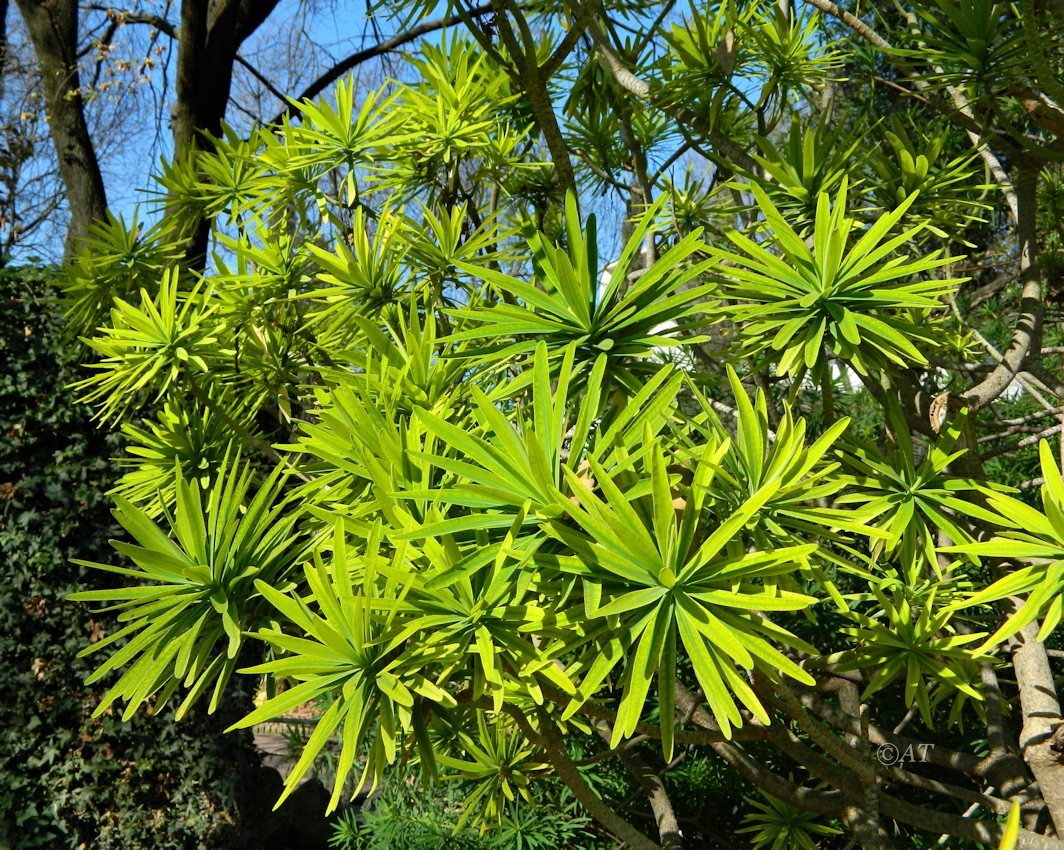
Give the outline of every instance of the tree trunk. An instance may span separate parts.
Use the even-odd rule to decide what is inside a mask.
[[[65,255],[68,260],[82,240],[87,237],[91,223],[105,215],[107,204],[101,172],[85,117],[76,55],[77,45],[78,9],[76,0],[18,0],[18,5],[36,54],[42,78],[47,118],[71,217],[65,244]]]
[[[1,99],[6,89],[6,76],[8,65],[8,47],[7,26],[9,6],[9,0],[0,0],[0,97]]]
[[[172,128],[176,159],[192,151],[210,149],[212,137],[220,136],[230,94],[235,60],[240,46],[266,19],[277,5],[278,0],[184,0],[182,4]],[[186,249],[188,264],[201,269],[205,262],[210,222],[200,222]]]
[[[1020,632],[1012,661],[1020,696],[1023,723],[1019,743],[1022,755],[1036,778],[1059,836],[1064,826],[1064,764],[1054,748],[1054,733],[1061,722],[1061,711],[1048,658],[1043,644],[1037,641],[1038,621],[1029,624]]]

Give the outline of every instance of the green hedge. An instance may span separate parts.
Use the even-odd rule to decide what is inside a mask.
[[[103,685],[86,687],[82,681],[99,660],[75,657],[90,640],[112,631],[115,622],[64,600],[69,591],[99,584],[101,575],[72,565],[71,558],[112,560],[108,539],[117,533],[105,494],[115,473],[109,458],[119,453],[115,437],[97,429],[66,387],[77,375],[78,346],[63,338],[59,320],[49,306],[49,285],[45,271],[25,269],[0,272],[0,669],[0,848],[153,849],[264,846],[241,825],[240,810],[245,809],[244,823],[260,823],[264,800],[251,798],[263,784],[249,735],[221,735],[221,730],[243,712],[249,695],[234,694],[216,717],[195,716],[176,724],[171,718],[139,716],[127,724],[117,716],[89,717]]]

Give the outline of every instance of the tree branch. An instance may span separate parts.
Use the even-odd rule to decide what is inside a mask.
[[[870,44],[885,52],[893,51],[893,46],[885,39],[879,35],[861,20],[828,0],[807,0],[811,5],[836,18],[859,35]]]
[[[1035,777],[1058,832],[1064,831],[1064,772],[1060,757],[1050,746],[1052,736],[1061,721],[1061,711],[1044,645],[1037,640],[1039,625],[1037,619],[1022,629],[1012,659],[1021,704],[1023,721],[1019,742],[1022,755]],[[1014,605],[1026,604],[1014,599]]]
[[[88,4],[84,8],[95,11],[100,11],[106,13],[110,19],[119,25],[128,24],[146,24],[158,30],[172,39],[178,39],[178,29],[173,23],[164,17],[153,13],[120,9],[116,7],[99,4]]]
[[[343,59],[318,77],[306,87],[293,99],[289,100],[289,105],[272,118],[269,123],[278,124],[286,118],[298,115],[302,110],[300,103],[315,97],[350,70],[371,59],[392,51],[426,34],[455,25],[463,21],[463,14],[454,14],[446,17],[424,22],[375,45],[357,52]],[[478,18],[491,12],[491,3],[486,3],[469,10],[467,14],[471,17]]]
[[[540,68],[542,74],[549,79],[557,70],[574,49],[583,35],[591,19],[592,7],[588,6],[579,11],[575,17],[573,22],[562,41],[552,54]]]
[[[1041,166],[1028,159],[1023,159],[1017,165],[1018,173],[1015,183],[1017,235],[1019,244],[1021,293],[1020,298],[1020,314],[1014,329],[1011,342],[1000,363],[984,380],[962,395],[973,411],[985,406],[1000,396],[1022,370],[1028,357],[1038,357],[1045,307],[1042,295],[1041,275],[1038,264],[1036,243],[1037,181]]]
[[[628,70],[613,51],[600,26],[592,19],[588,30],[607,69],[620,88],[662,110],[680,122],[695,127],[700,123],[697,118],[685,110],[668,108],[655,101],[648,84]],[[714,129],[705,130],[698,128],[718,152],[734,163],[748,170],[756,170],[757,164],[743,149]]]
[[[536,46],[518,6],[512,2],[506,3],[519,25],[527,46],[523,51],[510,25],[504,6],[504,0],[494,0],[493,7],[496,12],[495,20],[500,36],[516,66],[518,83],[524,90],[540,130],[546,142],[562,190],[577,192],[576,180],[567,144],[561,131],[547,87],[548,77],[539,66]]]
[[[286,97],[276,86],[260,72],[247,60],[238,53],[235,58],[235,61],[247,70],[275,97],[283,103]]]
[[[618,838],[636,850],[662,850],[661,847],[621,817],[600,798],[584,779],[566,751],[561,738],[548,715],[542,710],[538,711],[539,730],[534,729],[523,713],[512,706],[507,706],[506,710],[515,721],[527,738],[542,749],[558,776],[566,785],[577,799],[595,819]]]
[[[611,753],[621,761],[646,794],[658,829],[662,850],[682,850],[682,838],[674,808],[666,790],[661,776],[631,744],[622,743],[617,749],[611,749]],[[612,738],[612,725],[601,721],[595,724],[596,730],[604,741],[608,743]]]

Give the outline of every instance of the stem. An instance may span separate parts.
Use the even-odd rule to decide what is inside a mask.
[[[656,771],[635,747],[635,738],[609,751],[609,754],[617,757],[636,781],[647,796],[659,832],[662,850],[682,850],[683,842],[678,820],[672,803],[667,793],[662,776],[663,771]],[[612,724],[599,720],[592,725],[607,746],[612,739]]]
[[[622,745],[617,750],[616,754],[646,794],[653,812],[660,837],[662,850],[681,850],[683,843],[677,818],[672,803],[667,794],[662,776],[645,761],[640,754]],[[608,740],[610,732],[600,729],[600,734]]]
[[[1061,721],[1061,712],[1045,647],[1037,638],[1039,627],[1037,619],[1022,629],[1012,660],[1021,702],[1023,723],[1019,743],[1022,755],[1036,778],[1058,833],[1064,828],[1064,778],[1058,756],[1051,745],[1054,732]],[[1015,604],[1026,604],[1014,599]]]
[[[539,66],[534,43],[527,31],[527,23],[516,3],[493,0],[492,5],[500,38],[515,63],[517,80],[526,93],[536,121],[548,147],[562,191],[578,191],[568,148],[563,136],[547,87],[548,78]],[[507,11],[512,13],[526,42],[526,49],[522,49],[507,17]]]
[[[837,418],[836,414],[833,381],[831,373],[831,366],[829,362],[822,373],[820,382],[821,386],[823,418],[823,424],[826,429],[834,424]]]
[[[661,847],[621,817],[600,798],[586,782],[575,764],[568,756],[560,736],[545,711],[537,712],[540,728],[537,733],[524,714],[515,708],[507,706],[507,711],[528,738],[541,748],[560,778],[592,816],[616,837],[635,850],[662,850]]]
[[[990,403],[1003,393],[1023,368],[1028,358],[1036,359],[1039,353],[1045,306],[1042,296],[1041,276],[1037,260],[1037,235],[1036,230],[1037,188],[1040,165],[1027,160],[1021,160],[1017,167],[1018,171],[1015,187],[1017,232],[1019,244],[1021,293],[1020,314],[1014,329],[1010,345],[998,365],[984,380],[964,394],[974,411]]]

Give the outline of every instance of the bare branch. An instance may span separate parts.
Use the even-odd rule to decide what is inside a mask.
[[[587,6],[579,12],[562,41],[545,63],[541,66],[540,70],[545,78],[552,76],[575,48],[590,22],[592,13],[592,6]]]
[[[107,6],[100,4],[87,4],[84,8],[94,11],[100,11],[106,13],[111,21],[119,25],[128,24],[146,24],[158,30],[172,39],[178,38],[178,30],[175,24],[164,17],[156,14],[140,11],[125,10],[112,6]]]
[[[289,105],[267,123],[276,124],[301,112],[300,102],[314,98],[346,73],[371,59],[392,51],[426,34],[459,24],[463,19],[462,14],[455,14],[443,18],[424,22],[379,43],[350,55],[334,65],[306,87],[293,99],[289,99]],[[483,4],[469,10],[468,14],[475,18],[491,13],[491,4]]]
[[[238,53],[235,58],[235,61],[247,70],[275,97],[283,103],[286,97],[275,85],[262,74],[247,60]]]

